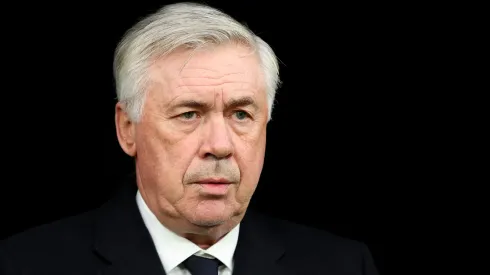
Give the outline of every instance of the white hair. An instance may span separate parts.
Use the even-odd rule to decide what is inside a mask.
[[[126,112],[132,121],[139,122],[143,109],[147,85],[149,76],[148,71],[152,61],[159,57],[169,54],[174,50],[181,47],[192,49],[198,48],[206,44],[217,44],[233,41],[245,44],[257,53],[263,70],[268,106],[268,120],[271,119],[273,105],[277,88],[280,83],[278,61],[271,47],[248,28],[220,10],[201,4],[189,2],[185,2],[165,6],[144,18],[127,31],[116,48],[113,68],[118,101],[122,103]]]

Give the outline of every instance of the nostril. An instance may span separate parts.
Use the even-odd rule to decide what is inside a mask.
[[[231,155],[231,153],[226,155],[222,155],[218,156],[214,154],[210,153],[206,153],[204,156],[204,158],[208,159],[219,160],[226,159],[230,157]]]

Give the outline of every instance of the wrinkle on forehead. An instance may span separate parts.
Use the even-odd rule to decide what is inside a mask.
[[[223,48],[235,50],[235,54],[242,58],[251,57],[257,57],[255,49],[246,43],[239,41],[232,40],[222,44],[206,43],[199,46],[191,49],[183,47],[177,48],[174,52],[181,55],[187,55],[186,61],[181,65],[180,72],[184,69],[195,54],[204,53],[202,52],[213,54],[217,51],[222,50]]]
[[[160,86],[156,90],[163,92],[167,102],[183,93],[195,92],[200,93],[216,92],[216,88],[222,91],[247,91],[256,94],[263,90],[265,96],[265,86],[263,80],[263,74],[258,57],[246,47],[232,44],[226,44],[215,47],[196,50],[180,49],[175,52],[156,61],[150,70],[153,87]]]

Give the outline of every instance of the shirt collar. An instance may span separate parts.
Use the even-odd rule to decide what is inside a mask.
[[[204,256],[218,258],[228,269],[233,270],[233,255],[238,241],[239,229],[239,224],[215,244],[207,249],[203,250],[198,246],[185,238],[178,235],[161,224],[153,213],[146,204],[138,190],[136,197],[137,205],[146,226],[152,238],[165,270],[168,273],[192,255]]]

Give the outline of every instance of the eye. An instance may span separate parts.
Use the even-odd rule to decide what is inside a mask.
[[[191,120],[198,117],[197,113],[194,111],[188,111],[190,112],[186,112],[179,115],[179,119],[180,118],[184,120]]]
[[[234,113],[234,114],[238,120],[244,120],[250,117],[248,113],[244,111],[239,110]]]

